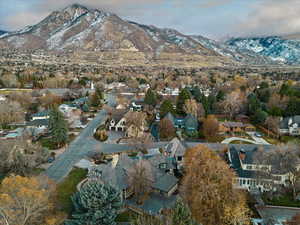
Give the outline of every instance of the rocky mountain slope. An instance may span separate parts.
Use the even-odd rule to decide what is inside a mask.
[[[260,55],[250,49],[240,49],[236,46],[232,45],[228,45],[228,44],[215,41],[198,35],[193,35],[195,36],[191,36],[191,37],[202,45],[209,49],[213,50],[221,55],[226,56],[236,61],[237,61],[248,64],[271,64],[275,62],[270,58],[264,55]]]
[[[187,35],[182,34],[175,30],[171,29],[161,29],[154,26],[148,26],[124,20],[114,14],[96,9],[89,9],[81,5],[74,4],[59,11],[55,11],[36,25],[30,26],[18,31],[8,33],[0,36],[0,48],[4,48],[26,50],[42,49],[48,51],[53,51],[74,52],[74,57],[82,59],[84,58],[95,59],[96,62],[107,62],[120,60],[127,63],[140,60],[142,65],[154,61],[158,64],[172,64],[172,62],[177,62],[186,66],[218,66],[235,63],[232,59],[222,55],[212,49],[205,47],[198,41]]]
[[[0,48],[27,50],[33,50],[42,49],[46,51],[53,51],[74,52],[74,57],[79,59],[88,61],[93,60],[98,63],[105,62],[121,61],[127,64],[137,61],[141,64],[146,64],[154,62],[160,64],[176,65],[177,62],[186,66],[214,66],[248,64],[300,64],[300,40],[294,40],[295,37],[236,38],[231,39],[224,43],[220,43],[210,39],[200,36],[191,36],[183,34],[173,29],[163,29],[152,26],[144,25],[129,21],[124,20],[114,14],[100,10],[94,9],[90,9],[78,4],[73,4],[59,11],[54,11],[47,17],[37,24],[14,32],[5,33],[0,30]]]
[[[288,64],[291,65],[300,64],[300,40],[294,35],[287,37],[272,36],[268,37],[264,37],[236,38],[228,40],[225,44],[240,51],[251,51],[257,55],[267,57],[276,63]]]
[[[8,32],[1,30],[0,31],[0,36]]]
[[[112,50],[121,49],[133,51],[150,52],[156,53],[163,52],[171,52],[194,53],[202,55],[207,55],[218,56],[215,52],[202,46],[202,45],[191,38],[180,33],[175,30],[167,29],[159,29],[153,26],[146,26],[123,20],[116,15],[106,12],[87,8],[78,4],[74,4],[60,11],[53,12],[46,18],[39,23],[33,26],[29,26],[21,30],[2,36],[1,41],[2,45],[18,48],[31,48],[38,49],[43,48],[51,50],[74,49],[81,49],[97,51],[98,50]]]

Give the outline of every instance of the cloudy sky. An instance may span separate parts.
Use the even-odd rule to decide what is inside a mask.
[[[120,17],[142,23],[155,25],[161,27],[175,28],[181,32],[189,34],[198,34],[217,39],[235,36],[274,35],[300,33],[300,0],[0,0],[0,29],[9,30],[13,30],[37,23],[52,11],[61,9],[70,4],[75,3],[79,3],[90,7],[108,10],[119,15]]]

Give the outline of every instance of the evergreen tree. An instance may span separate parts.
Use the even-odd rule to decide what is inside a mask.
[[[300,113],[300,100],[294,97],[290,99],[288,103],[287,107],[284,114],[286,115],[284,116],[292,116],[299,115]]]
[[[182,89],[178,96],[177,101],[176,108],[177,114],[181,115],[185,115],[184,105],[186,100],[191,99],[191,95],[189,91],[185,88],[183,89]]]
[[[264,123],[268,116],[268,114],[264,111],[260,109],[258,109],[254,114],[254,115],[250,117],[252,122],[255,124],[262,124]]]
[[[118,212],[121,208],[122,204],[122,200],[119,192],[116,191],[113,187],[105,185],[95,181],[87,183],[82,187],[80,191],[76,193],[72,196],[72,200],[74,207],[74,211],[72,215],[72,219],[66,221],[66,225],[114,225],[116,224],[115,220],[117,216]]]
[[[221,90],[219,90],[216,96],[216,101],[219,102],[224,100],[225,98],[225,93]]]
[[[49,128],[50,134],[52,138],[53,143],[58,147],[60,147],[66,143],[68,139],[68,126],[67,122],[64,118],[63,114],[56,108],[53,108],[50,112],[49,124]]]
[[[163,101],[163,102],[160,107],[160,115],[162,119],[166,114],[170,112],[170,113],[174,114],[175,112],[172,102],[170,100],[167,100]]]
[[[150,105],[154,107],[157,103],[157,94],[149,88],[146,93],[144,101],[147,105]]]
[[[255,94],[252,94],[248,96],[248,115],[255,115],[253,114],[262,108],[262,107],[261,103],[258,98],[257,98]]]

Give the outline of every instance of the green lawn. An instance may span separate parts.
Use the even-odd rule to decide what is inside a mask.
[[[116,222],[130,222],[130,220],[136,216],[138,215],[134,212],[129,210],[127,210],[123,212],[118,215],[116,219]]]
[[[51,138],[41,138],[39,141],[42,146],[42,147],[47,148],[50,150],[56,150],[57,148],[57,146],[52,142]]]
[[[63,211],[69,214],[71,214],[72,210],[72,203],[71,198],[72,194],[76,192],[76,188],[77,184],[81,182],[85,177],[86,179],[87,171],[88,170],[83,169],[79,169],[77,168],[72,170],[68,176],[62,183],[58,184],[57,189],[57,193],[58,207]]]
[[[244,141],[236,140],[229,143],[232,144],[251,144],[251,142]]]
[[[300,144],[300,138],[299,137],[287,136],[282,136],[281,139],[282,142],[286,143],[290,142],[298,144]]]
[[[264,202],[269,205],[279,206],[294,207],[300,207],[300,201],[296,200],[294,200],[292,194],[286,194],[286,195],[278,197],[279,198],[273,198],[272,200],[268,199],[264,196],[263,197]]]

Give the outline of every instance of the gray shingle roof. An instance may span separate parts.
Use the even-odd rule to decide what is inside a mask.
[[[186,146],[184,146],[184,144],[176,137],[172,139],[166,147],[166,151],[170,154],[171,157],[182,156],[184,155],[186,150]]]
[[[49,122],[49,120],[47,119],[39,119],[31,121],[30,121],[26,123],[26,126],[38,127],[39,126],[48,126]]]
[[[177,196],[174,195],[169,197],[164,196],[157,193],[151,193],[148,199],[144,201],[145,202],[141,205],[138,205],[135,198],[129,199],[125,201],[125,204],[132,207],[141,209],[145,212],[151,215],[155,215],[159,214],[162,209],[172,209],[175,204],[177,200]]]
[[[300,125],[300,115],[296,115],[298,116],[290,117],[286,117],[281,120],[279,125],[280,129],[288,129],[289,127],[289,122],[290,118],[292,120],[292,124],[296,123],[296,125],[297,123],[299,127]]]
[[[157,181],[153,184],[153,188],[154,188],[167,193],[168,192],[178,183],[178,179],[172,175],[166,174],[157,179]]]

